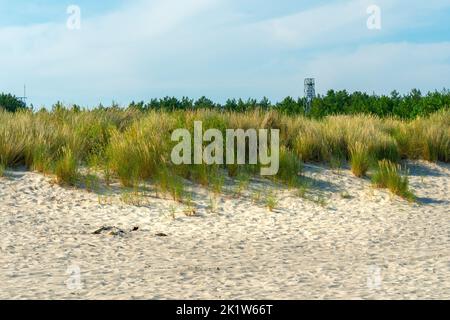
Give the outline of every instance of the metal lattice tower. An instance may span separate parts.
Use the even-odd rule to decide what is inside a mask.
[[[312,102],[316,95],[315,92],[315,79],[313,78],[306,78],[304,82],[304,93],[306,100],[306,113],[309,113],[311,109],[311,106]]]

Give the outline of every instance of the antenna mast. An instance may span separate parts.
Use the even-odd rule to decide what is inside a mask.
[[[25,106],[27,105],[26,100],[27,100],[26,91],[26,86],[25,84],[23,88],[24,89],[23,93],[24,92],[22,97],[18,97],[18,99],[20,99],[25,105]]]

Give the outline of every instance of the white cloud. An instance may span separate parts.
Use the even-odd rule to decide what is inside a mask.
[[[274,17],[254,23],[246,21],[246,16],[234,11],[225,0],[141,0],[128,5],[122,9],[84,20],[82,8],[82,30],[69,32],[64,23],[51,23],[19,27],[0,28],[0,41],[5,44],[0,52],[0,89],[17,93],[25,82],[35,104],[54,102],[59,99],[68,102],[94,104],[100,101],[107,103],[114,99],[124,102],[164,95],[186,95],[194,97],[204,94],[222,100],[228,97],[268,96],[274,99],[301,94],[303,78],[314,74],[318,79],[319,89],[338,88],[384,91],[388,88],[409,89],[413,87],[438,88],[450,85],[440,71],[449,71],[449,43],[424,44],[398,43],[381,44],[383,37],[401,29],[410,28],[418,15],[425,15],[449,5],[441,1],[431,0],[424,3],[417,1],[374,1],[382,7],[383,27],[381,32],[368,31],[366,27],[366,8],[373,1],[355,0],[328,4],[281,17]],[[380,44],[363,45],[375,41]]]
[[[152,82],[152,74],[143,74],[142,70],[148,71],[148,64],[159,70],[164,68],[157,63],[158,56],[171,49],[170,41],[178,40],[171,34],[191,19],[199,19],[201,15],[216,4],[216,0],[178,0],[160,1],[140,1],[129,6],[124,10],[113,12],[93,19],[83,19],[83,7],[82,9],[82,27],[80,31],[69,31],[64,24],[53,23],[20,27],[0,28],[0,41],[6,45],[0,52],[0,83],[10,85],[0,89],[14,91],[14,87],[21,87],[21,82],[27,82],[31,93],[43,100],[53,100],[80,96],[81,101],[90,101],[84,96],[99,94],[94,99],[108,96],[112,99],[115,94],[119,95]]]
[[[301,67],[302,71],[317,77],[319,90],[324,91],[329,88],[365,91],[383,93],[388,93],[394,89],[405,92],[413,88],[419,88],[423,90],[439,90],[445,87],[450,89],[450,42],[424,44],[404,43],[377,44],[362,46],[353,51],[337,52],[319,55]]]
[[[368,33],[364,23],[366,16],[365,14],[367,6],[365,6],[359,1],[351,1],[349,2],[331,3],[287,16],[275,18],[260,22],[252,26],[252,31],[258,34],[265,38],[268,44],[283,45],[293,47],[307,47],[314,45],[339,41],[347,41],[352,40],[364,33]]]
[[[265,20],[248,26],[249,32],[258,35],[260,40],[269,46],[284,46],[290,48],[309,48],[313,46],[323,46],[330,47],[374,39],[379,39],[387,35],[391,35],[402,30],[414,29],[415,25],[428,24],[433,13],[450,7],[450,2],[439,0],[422,1],[418,0],[403,1],[383,0],[352,0],[346,1],[333,2],[289,15]],[[368,29],[366,23],[369,16],[366,8],[376,4],[381,10],[382,29],[376,31]]]

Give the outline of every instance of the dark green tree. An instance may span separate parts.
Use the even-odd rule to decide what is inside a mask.
[[[7,111],[10,112],[16,112],[20,110],[26,110],[27,108],[25,103],[17,97],[10,94],[1,93],[0,96],[0,110],[2,109]]]

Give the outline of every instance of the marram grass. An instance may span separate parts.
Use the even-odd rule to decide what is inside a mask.
[[[404,198],[412,202],[415,198],[414,194],[409,190],[409,181],[407,175],[403,175],[401,172],[401,168],[399,165],[392,162],[388,160],[383,160],[378,163],[378,167],[372,177],[372,181],[375,187],[382,188],[387,188],[394,194]]]
[[[195,165],[174,166],[170,160],[170,153],[174,143],[170,140],[172,131],[180,127],[192,130],[194,121],[202,121],[204,129],[216,128],[223,132],[227,129],[270,129],[280,129],[280,171],[274,179],[292,187],[296,186],[296,180],[302,169],[302,162],[322,162],[333,166],[349,161],[355,176],[364,176],[372,163],[385,160],[376,176],[377,184],[382,186],[385,176],[396,176],[393,167],[402,159],[420,159],[430,161],[450,162],[450,111],[443,110],[428,117],[406,121],[392,118],[382,118],[364,115],[346,116],[332,116],[317,120],[299,116],[289,116],[273,111],[256,110],[245,112],[237,112],[214,110],[174,111],[152,111],[144,112],[133,109],[110,108],[79,111],[64,109],[52,111],[6,113],[0,110],[0,165],[4,168],[22,166],[41,172],[55,174],[60,183],[73,184],[77,182],[79,168],[86,167],[101,171],[108,183],[113,179],[119,180],[123,186],[132,187],[143,181],[150,180],[175,199],[179,199],[183,194],[181,179],[187,179],[216,191],[220,191],[226,175],[233,177],[258,174],[257,166],[243,166],[229,165],[211,167]],[[391,187],[395,193],[403,193],[404,187]]]
[[[358,177],[364,177],[369,168],[371,160],[368,147],[364,144],[360,142],[356,142],[349,148],[350,154],[350,159],[351,169],[354,175]]]

